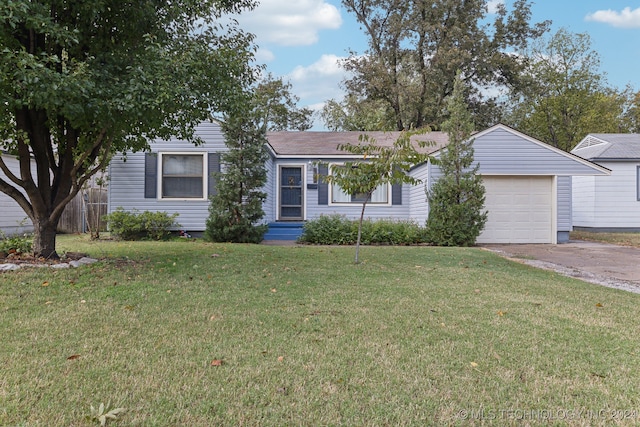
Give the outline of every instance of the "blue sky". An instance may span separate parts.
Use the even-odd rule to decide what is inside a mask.
[[[340,0],[261,0],[259,6],[252,12],[243,14],[238,17],[241,27],[257,36],[256,42],[259,47],[257,56],[258,62],[266,64],[267,71],[290,82],[296,95],[300,97],[300,105],[318,109],[329,98],[341,99],[343,94],[339,82],[346,76],[338,64],[340,59],[348,56],[349,49],[362,54],[366,48],[366,39],[352,15],[342,8]],[[622,88],[629,83],[636,90],[640,90],[640,0],[536,0],[532,5],[533,22],[552,20],[552,33],[563,26],[573,33],[587,33],[591,36],[592,48],[600,54],[601,70],[606,74],[610,84]],[[509,7],[511,0],[491,0],[489,6],[502,1]]]

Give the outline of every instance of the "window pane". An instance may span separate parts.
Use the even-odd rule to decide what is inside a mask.
[[[164,198],[203,198],[203,181],[201,177],[182,177],[178,178],[170,177],[164,177],[162,184],[162,194]]]
[[[351,202],[351,197],[342,190],[337,184],[333,184],[332,187],[332,202],[335,203],[347,203]]]
[[[163,176],[178,175],[197,175],[202,176],[203,166],[203,155],[163,155]]]
[[[382,185],[378,187],[377,187],[375,191],[372,193],[371,200],[372,203],[387,203],[388,199],[388,185]]]
[[[191,155],[173,154],[164,154],[162,157],[162,198],[196,198],[200,199],[204,197],[203,171],[204,169],[204,156],[200,154]]]

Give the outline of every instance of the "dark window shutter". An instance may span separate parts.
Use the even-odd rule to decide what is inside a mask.
[[[402,205],[402,184],[395,184],[393,185],[392,186],[392,205]]]
[[[318,165],[318,182],[317,186],[318,190],[318,205],[328,205],[328,184],[323,178],[328,175],[328,165]]]
[[[212,196],[217,194],[217,189],[215,173],[221,172],[220,163],[220,153],[208,153],[208,195]]]
[[[145,153],[145,171],[144,194],[144,198],[157,198],[157,181],[158,157],[157,153]]]

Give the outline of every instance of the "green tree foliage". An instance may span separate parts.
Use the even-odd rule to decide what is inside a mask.
[[[297,106],[299,98],[291,92],[291,84],[282,80],[281,78],[275,78],[269,73],[265,79],[259,82],[256,87],[254,93],[256,109],[260,113],[261,117],[260,124],[265,131],[278,131],[293,130],[304,131],[312,128],[312,121],[313,111],[308,108],[301,108]]]
[[[390,131],[395,130],[395,124],[393,120],[393,116],[384,102],[380,100],[374,100],[370,101],[354,94],[349,94],[340,102],[333,99],[326,102],[320,114],[321,119],[324,121],[326,127],[332,131]]]
[[[632,89],[627,89],[627,92],[630,93],[628,105],[628,108],[625,113],[625,122],[630,132],[635,133],[640,133],[640,91],[633,93]]]
[[[262,121],[264,117],[255,104],[257,98],[247,92],[244,102],[234,111],[226,115],[222,125],[228,151],[222,154],[221,159],[222,171],[217,174],[217,193],[210,198],[209,215],[206,222],[205,239],[212,241],[219,242],[260,243],[268,226],[258,224],[264,215],[263,204],[267,194],[263,190],[267,175],[265,165],[267,160],[265,128]]]
[[[475,243],[487,220],[487,213],[483,211],[485,199],[485,189],[478,171],[479,165],[472,166],[474,160],[473,139],[469,139],[475,127],[465,104],[463,92],[463,82],[457,77],[454,86],[454,91],[447,103],[450,118],[442,124],[442,129],[448,134],[449,144],[441,150],[441,155],[438,162],[442,175],[433,185],[428,192],[429,214],[426,226],[427,239],[430,243],[440,246],[469,246]]]
[[[538,139],[568,152],[589,133],[626,132],[633,129],[632,113],[633,97],[630,88],[622,91],[609,87],[604,73],[600,72],[600,62],[598,53],[591,49],[591,39],[587,33],[573,33],[561,28],[547,40],[534,44],[530,50],[523,55],[526,59],[527,67],[522,76],[523,85],[515,92],[514,105],[507,121],[517,129]]]
[[[411,167],[428,160],[429,156],[418,150],[414,144],[413,135],[424,133],[424,131],[403,131],[392,146],[382,146],[366,134],[360,135],[360,144],[344,144],[337,147],[342,151],[358,156],[359,160],[348,161],[338,167],[332,167],[329,172],[323,179],[330,184],[336,184],[348,194],[362,195],[362,206],[356,243],[355,264],[359,263],[359,253],[365,209],[374,191],[380,186],[406,183],[414,185],[419,184],[419,180],[407,174]],[[428,143],[424,141],[414,141],[418,147],[425,147]]]
[[[353,14],[366,33],[369,46],[364,55],[353,52],[343,65],[353,76],[344,82],[348,94],[362,101],[382,103],[396,129],[401,130],[430,126],[437,129],[446,118],[444,99],[452,93],[456,72],[460,70],[468,88],[466,96],[476,123],[480,126],[494,124],[500,113],[496,100],[486,95],[489,88],[519,85],[518,76],[524,64],[508,51],[523,49],[529,41],[542,35],[548,27],[548,22],[530,25],[530,2],[526,0],[515,0],[510,13],[502,3],[498,6],[492,23],[488,14],[488,0],[404,0],[342,0],[344,7]]]
[[[17,154],[20,160],[20,174],[13,174],[0,157],[0,168],[4,174],[0,181],[0,190],[14,199],[24,210],[35,226],[34,251],[39,256],[56,257],[55,246],[56,227],[64,208],[94,173],[105,168],[114,152],[147,149],[149,139],[175,137],[193,140],[193,126],[208,117],[211,111],[225,111],[239,101],[238,93],[254,78],[254,71],[249,65],[253,57],[252,36],[241,32],[233,22],[225,26],[218,23],[222,13],[240,11],[254,6],[253,0],[193,0],[126,2],[115,0],[8,0],[0,3],[0,149]],[[36,170],[31,172],[30,157],[35,162]]]

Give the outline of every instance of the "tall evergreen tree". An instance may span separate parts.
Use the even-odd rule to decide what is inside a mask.
[[[260,243],[269,226],[259,224],[264,216],[263,203],[267,196],[263,190],[267,176],[265,165],[268,157],[265,147],[267,131],[277,131],[293,129],[306,131],[311,125],[312,110],[297,107],[298,98],[290,92],[291,85],[273,77],[269,74],[265,79],[249,87],[244,91],[241,101],[234,104],[234,108],[224,115],[222,126],[228,151],[221,155],[222,172],[217,175],[217,194],[211,197],[208,218],[206,222],[205,239],[219,242]]]
[[[464,100],[464,85],[458,74],[455,80],[453,93],[447,101],[449,119],[442,124],[442,129],[448,134],[449,143],[442,151],[438,162],[442,175],[433,185],[428,192],[429,212],[427,223],[427,238],[430,243],[440,246],[469,246],[475,243],[487,220],[487,213],[483,211],[485,199],[485,190],[481,177],[478,173],[479,165],[472,166],[474,159],[473,139],[470,138],[475,128]]]
[[[248,95],[244,106],[225,116],[222,126],[225,136],[225,141],[229,150],[221,155],[221,172],[217,174],[217,193],[210,198],[209,216],[206,222],[205,239],[217,242],[259,243],[267,230],[267,225],[257,225],[264,215],[263,204],[267,194],[262,190],[267,178],[265,163],[267,159],[265,128],[259,124],[259,118],[252,106],[252,95]]]

